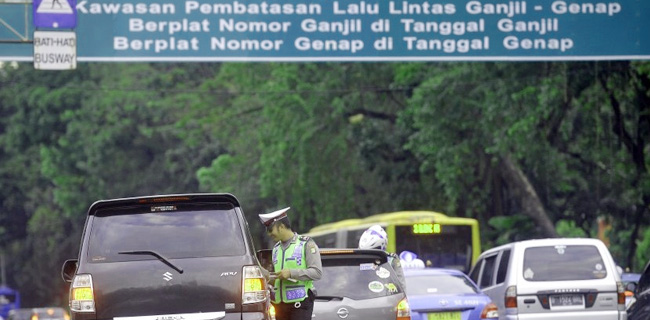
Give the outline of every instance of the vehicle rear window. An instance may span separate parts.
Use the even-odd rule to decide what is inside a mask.
[[[504,250],[501,256],[497,273],[497,284],[500,284],[504,282],[507,274],[508,267],[510,255],[510,250]]]
[[[207,205],[193,204],[195,205],[171,206],[122,208],[100,211],[96,213],[91,226],[88,255],[91,261],[96,263],[107,262],[158,259],[151,255],[140,255],[118,254],[125,251],[153,251],[169,259],[180,258],[231,256],[245,254],[244,240],[237,216],[232,207],[216,208],[214,204]]]
[[[359,259],[355,258],[343,259],[331,259],[322,258],[323,268],[323,275],[320,281],[314,283],[317,290],[317,296],[338,297],[347,297],[354,300],[359,300],[387,296],[402,292],[402,290],[399,286],[395,273],[389,263],[375,264],[374,259]]]
[[[468,278],[462,275],[429,275],[407,276],[406,279],[406,287],[407,295],[421,295],[444,294],[467,294],[478,293],[479,291]]]
[[[601,279],[607,277],[607,270],[599,251],[595,246],[589,245],[559,245],[555,246],[535,247],[525,249],[523,265],[523,277],[528,281],[549,281],[582,280]]]
[[[486,257],[480,282],[480,287],[483,288],[493,285],[494,272],[496,261],[497,255],[492,255],[494,256]]]

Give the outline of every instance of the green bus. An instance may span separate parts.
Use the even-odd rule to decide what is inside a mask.
[[[441,213],[430,211],[402,211],[398,212],[383,213],[357,219],[348,219],[325,224],[312,228],[306,235],[312,237],[320,248],[356,248],[363,232],[372,225],[381,225],[386,231],[388,235],[387,251],[399,254],[405,251],[413,252],[429,267],[453,268],[467,273],[476,262],[481,252],[479,228],[478,220],[472,218],[450,217]]]

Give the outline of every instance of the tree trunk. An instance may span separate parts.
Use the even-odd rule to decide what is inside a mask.
[[[528,216],[534,220],[536,224],[541,230],[543,237],[558,237],[553,223],[547,214],[537,193],[527,177],[519,167],[508,155],[502,157],[501,165],[504,178],[517,201],[521,206],[524,214]]]

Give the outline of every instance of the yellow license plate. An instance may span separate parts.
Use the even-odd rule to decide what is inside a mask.
[[[427,320],[461,320],[461,312],[439,312],[435,313],[428,313],[427,316]]]

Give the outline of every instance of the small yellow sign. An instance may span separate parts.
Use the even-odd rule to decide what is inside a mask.
[[[441,225],[436,223],[418,223],[413,225],[413,233],[416,234],[436,234],[441,233]]]

